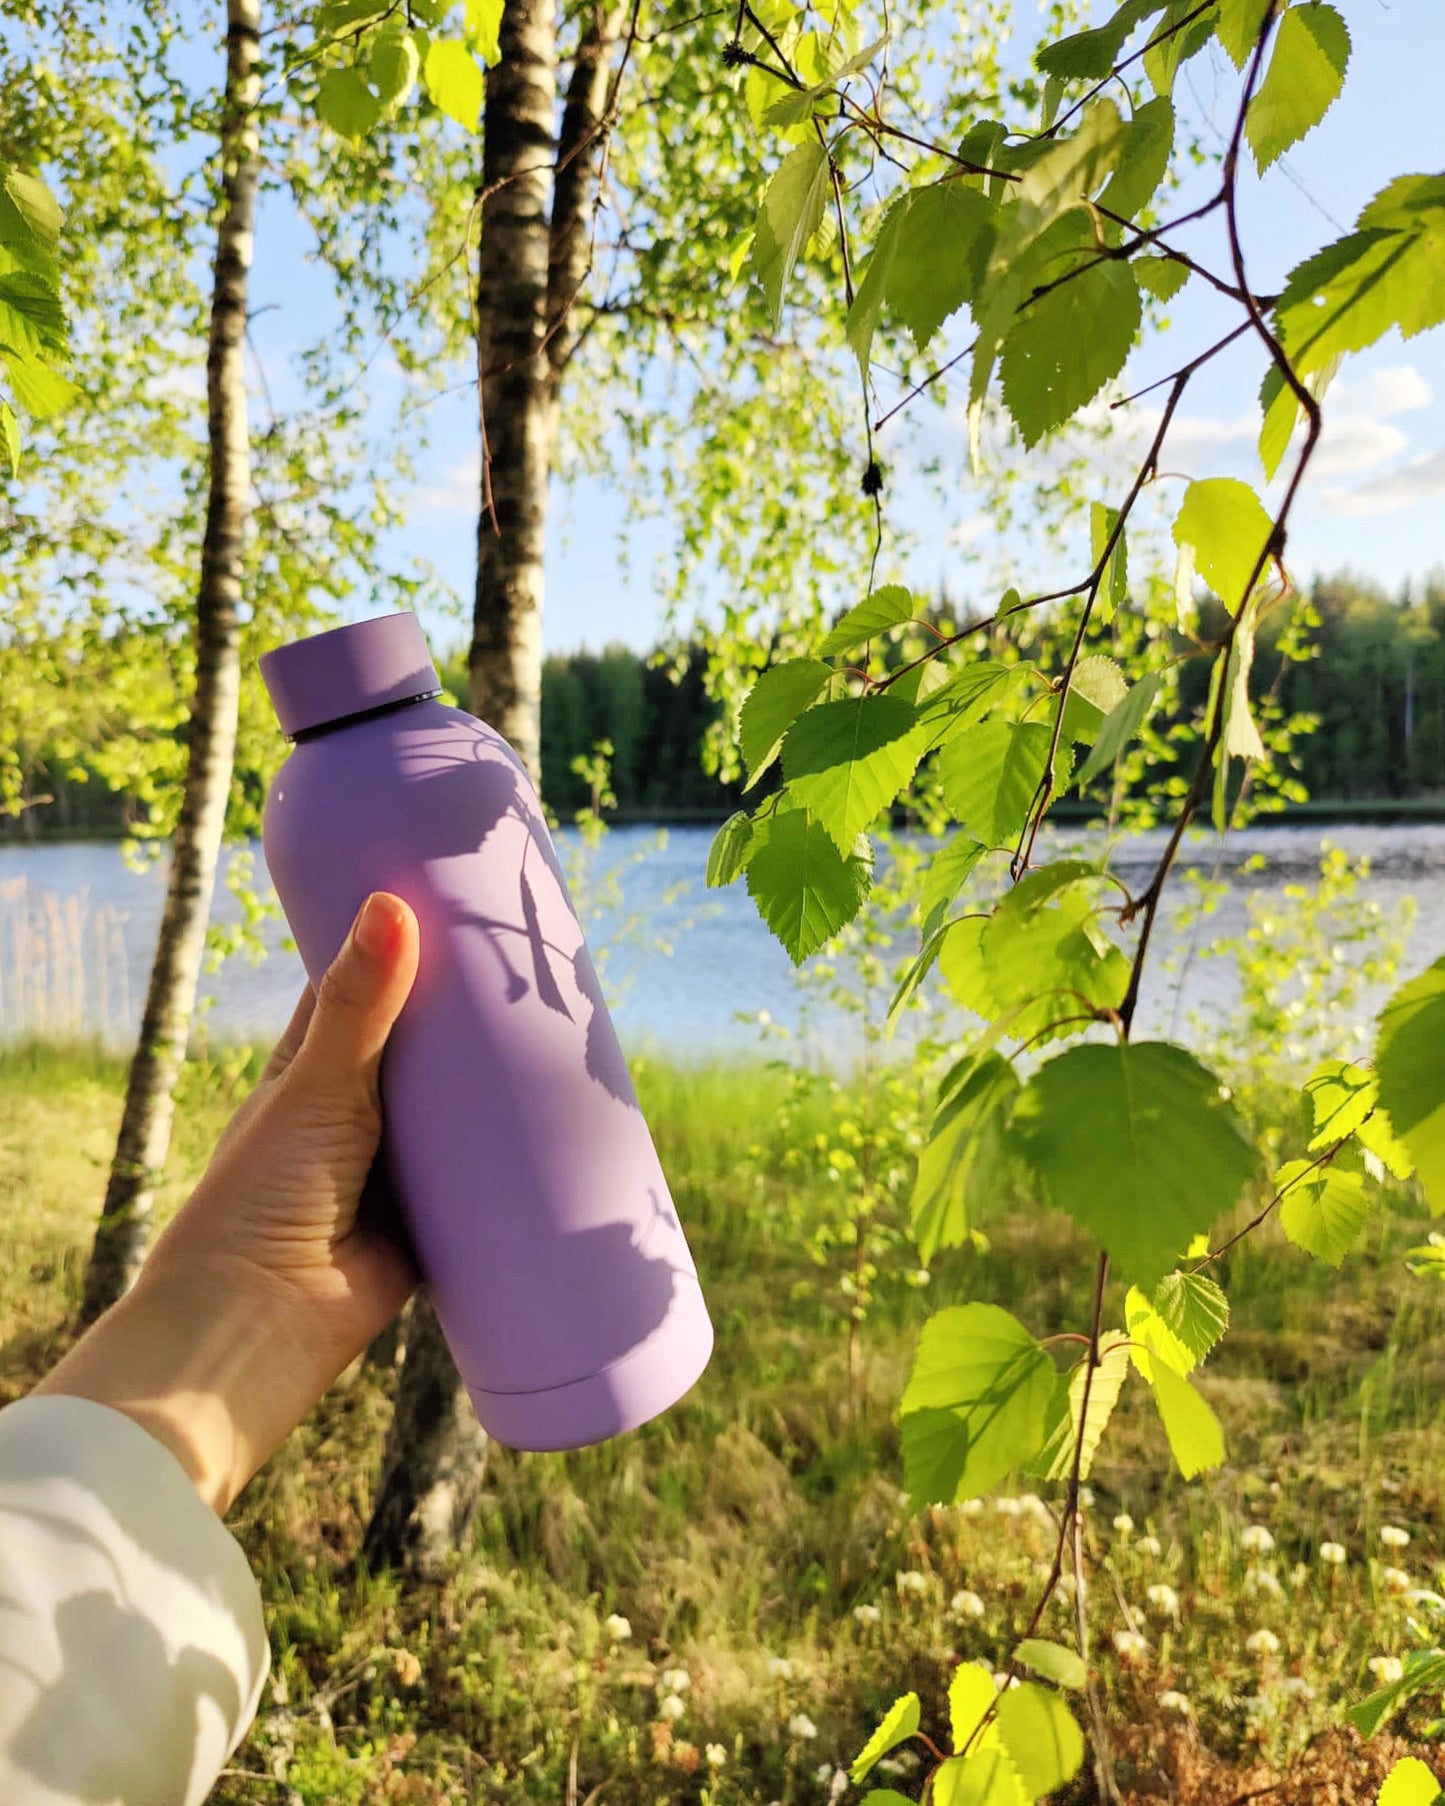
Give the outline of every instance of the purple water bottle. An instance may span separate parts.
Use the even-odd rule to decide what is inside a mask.
[[[283,730],[296,745],[267,796],[263,839],[266,862],[310,978],[319,982],[367,893],[382,888],[406,899],[422,931],[419,976],[387,1046],[382,1069],[385,1153],[395,1191],[448,1342],[483,1427],[508,1446],[549,1451],[597,1442],[648,1420],[682,1397],[711,1355],[712,1330],[689,1251],[587,950],[536,794],[516,753],[487,725],[438,701],[440,685],[417,617],[396,612],[293,643],[262,656],[261,668]]]

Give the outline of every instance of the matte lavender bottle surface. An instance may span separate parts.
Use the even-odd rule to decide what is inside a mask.
[[[370,890],[390,889],[410,902],[421,924],[421,961],[416,986],[392,1035],[383,1064],[384,1145],[395,1188],[450,1346],[484,1428],[513,1447],[561,1449],[599,1440],[654,1417],[686,1392],[707,1364],[713,1336],[690,1255],[539,806],[521,761],[491,728],[435,700],[405,700],[439,687],[415,617],[389,615],[269,653],[262,664],[284,727],[303,736],[270,790],[263,827],[266,860],[309,975],[318,981]]]

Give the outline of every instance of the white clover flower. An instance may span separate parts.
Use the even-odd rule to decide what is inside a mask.
[[[849,1775],[847,1770],[841,1767],[835,1768],[828,1786],[828,1797],[830,1802],[836,1802],[849,1787]]]
[[[1380,1578],[1387,1592],[1398,1595],[1410,1592],[1414,1585],[1413,1579],[1407,1572],[1395,1567],[1385,1567]]]
[[[1135,1526],[1134,1521],[1128,1513],[1119,1513],[1113,1520],[1113,1529],[1122,1537],[1128,1537],[1134,1530]]]
[[[928,1576],[918,1570],[905,1570],[895,1573],[895,1585],[900,1594],[924,1595],[931,1589]]]
[[[970,1498],[961,1502],[957,1508],[963,1515],[979,1515],[985,1511],[986,1505],[984,1500],[977,1498]]]
[[[1162,1544],[1156,1536],[1150,1535],[1145,1535],[1138,1540],[1137,1547],[1139,1553],[1151,1559],[1158,1559],[1162,1554]]]
[[[1321,1544],[1319,1551],[1320,1560],[1327,1565],[1336,1566],[1344,1565],[1348,1559],[1346,1548],[1337,1542],[1328,1541]]]
[[[814,1771],[814,1779],[819,1783],[825,1785],[831,1781],[833,1770],[833,1764],[825,1762]]]
[[[993,1671],[992,1678],[996,1691],[1001,1692],[1016,1688],[1020,1685],[1017,1677],[1011,1676],[1005,1671]]]
[[[692,1684],[691,1677],[687,1670],[680,1668],[663,1670],[657,1684],[658,1691],[662,1693],[684,1693],[689,1690]]]
[[[1303,1677],[1295,1676],[1289,1676],[1284,1678],[1281,1684],[1282,1691],[1289,1697],[1304,1700],[1314,1699],[1314,1689]]]
[[[727,1752],[726,1747],[718,1743],[709,1743],[705,1745],[704,1758],[708,1766],[714,1770],[719,1769],[725,1765],[727,1758]]]
[[[632,1627],[628,1618],[620,1614],[613,1613],[605,1620],[604,1628],[610,1640],[614,1642],[624,1642],[632,1637]]]
[[[684,1715],[686,1709],[684,1701],[679,1694],[672,1693],[660,1698],[658,1705],[658,1713],[660,1717],[671,1721],[675,1721]]]
[[[1044,1500],[1038,1495],[1030,1493],[1022,1496],[1018,1502],[1023,1515],[1029,1515],[1046,1522],[1052,1522],[1052,1514]]]
[[[900,1489],[896,1494],[897,1503],[900,1508],[906,1508],[910,1505],[911,1499],[910,1493],[905,1489]]]
[[[1399,1656],[1389,1655],[1382,1655],[1371,1658],[1366,1665],[1369,1672],[1380,1686],[1387,1686],[1398,1682],[1403,1678],[1404,1670],[1403,1660]]]
[[[1074,1575],[1066,1573],[1060,1576],[1055,1588],[1056,1594],[1066,1601],[1072,1601],[1077,1589],[1077,1581]]]
[[[1244,1529],[1240,1537],[1241,1547],[1247,1552],[1253,1554],[1267,1554],[1275,1549],[1275,1539],[1266,1526],[1258,1524],[1251,1524]]]
[[[1267,1628],[1260,1628],[1250,1634],[1245,1641],[1245,1649],[1252,1654],[1262,1656],[1271,1656],[1277,1654],[1281,1647],[1279,1638]]]
[[[893,1775],[906,1775],[913,1772],[919,1765],[920,1758],[914,1750],[907,1748],[899,1748],[877,1764],[880,1771]]]
[[[871,1625],[879,1623],[882,1615],[879,1607],[874,1604],[864,1603],[853,1608],[852,1616],[858,1625]]]
[[[1283,1595],[1283,1587],[1275,1574],[1270,1570],[1255,1566],[1247,1570],[1244,1580],[1245,1590],[1251,1594],[1263,1594],[1277,1599]]]
[[[1178,1595],[1172,1587],[1162,1584],[1155,1584],[1146,1588],[1146,1599],[1149,1605],[1162,1616],[1174,1618],[1179,1617],[1180,1605]]]
[[[1249,1719],[1264,1719],[1274,1715],[1274,1707],[1269,1698],[1259,1695],[1241,1697],[1240,1703]]]
[[[987,1608],[983,1599],[974,1591],[966,1589],[955,1592],[951,1600],[949,1610],[952,1617],[962,1620],[969,1619],[983,1619],[987,1614]]]
[[[793,1678],[794,1672],[794,1664],[789,1658],[770,1656],[767,1662],[767,1671],[770,1678],[787,1680]]]
[[[1010,1497],[1000,1497],[995,1499],[994,1506],[997,1513],[1002,1516],[1013,1518],[1023,1515],[1024,1507],[1021,1500]]]
[[[1401,1549],[1410,1546],[1411,1536],[1408,1531],[1398,1526],[1388,1525],[1380,1527],[1379,1540],[1388,1548]]]
[[[1160,1694],[1158,1702],[1162,1710],[1187,1717],[1192,1715],[1192,1707],[1188,1696],[1179,1691],[1170,1689]]]
[[[787,1725],[788,1736],[796,1740],[804,1741],[815,1739],[818,1733],[816,1725],[806,1714],[797,1713],[790,1718]],[[826,1774],[823,1778],[831,1776],[831,1765],[825,1765]]]
[[[1083,1509],[1091,1509],[1095,1503],[1095,1495],[1091,1487],[1083,1486],[1079,1489],[1078,1502]]]
[[[1126,1662],[1140,1661],[1147,1655],[1149,1646],[1145,1637],[1140,1633],[1128,1630],[1115,1632],[1112,1639],[1115,1650]]]
[[[1309,1571],[1305,1563],[1298,1563],[1291,1569],[1290,1578],[1290,1585],[1296,1589],[1305,1585],[1309,1578]]]

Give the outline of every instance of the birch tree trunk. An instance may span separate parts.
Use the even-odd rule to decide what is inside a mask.
[[[174,840],[165,904],[137,1048],[131,1064],[121,1128],[83,1289],[82,1322],[89,1323],[120,1298],[133,1280],[146,1251],[155,1190],[167,1156],[173,1120],[173,1095],[193,1013],[233,768],[239,694],[238,609],[251,480],[244,373],[244,356],[259,150],[253,115],[258,96],[259,0],[228,0],[226,81],[221,127],[223,190],[215,259],[207,371],[208,393],[209,489],[196,612],[196,677],[185,788]]]
[[[604,3],[583,32],[570,78],[559,138],[554,141],[557,104],[557,24],[553,0],[508,0],[500,33],[501,60],[488,72],[485,107],[477,353],[483,463],[473,637],[469,660],[471,709],[507,738],[539,781],[541,652],[546,510],[561,378],[577,339],[574,305],[586,281],[606,130],[605,103],[623,12]],[[426,1296],[412,1305],[397,1399],[362,1555],[369,1562],[436,1572],[469,1530],[482,1483],[485,1445]]]

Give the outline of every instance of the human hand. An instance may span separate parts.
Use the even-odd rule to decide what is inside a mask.
[[[157,1242],[132,1292],[98,1322],[36,1391],[83,1395],[127,1412],[175,1452],[203,1494],[222,1514],[250,1476],[401,1306],[417,1280],[407,1251],[369,1218],[362,1202],[380,1139],[379,1067],[384,1044],[415,979],[419,951],[416,918],[401,899],[377,892],[364,906],[316,995],[308,988],[255,1089],[228,1125],[196,1190]]]

